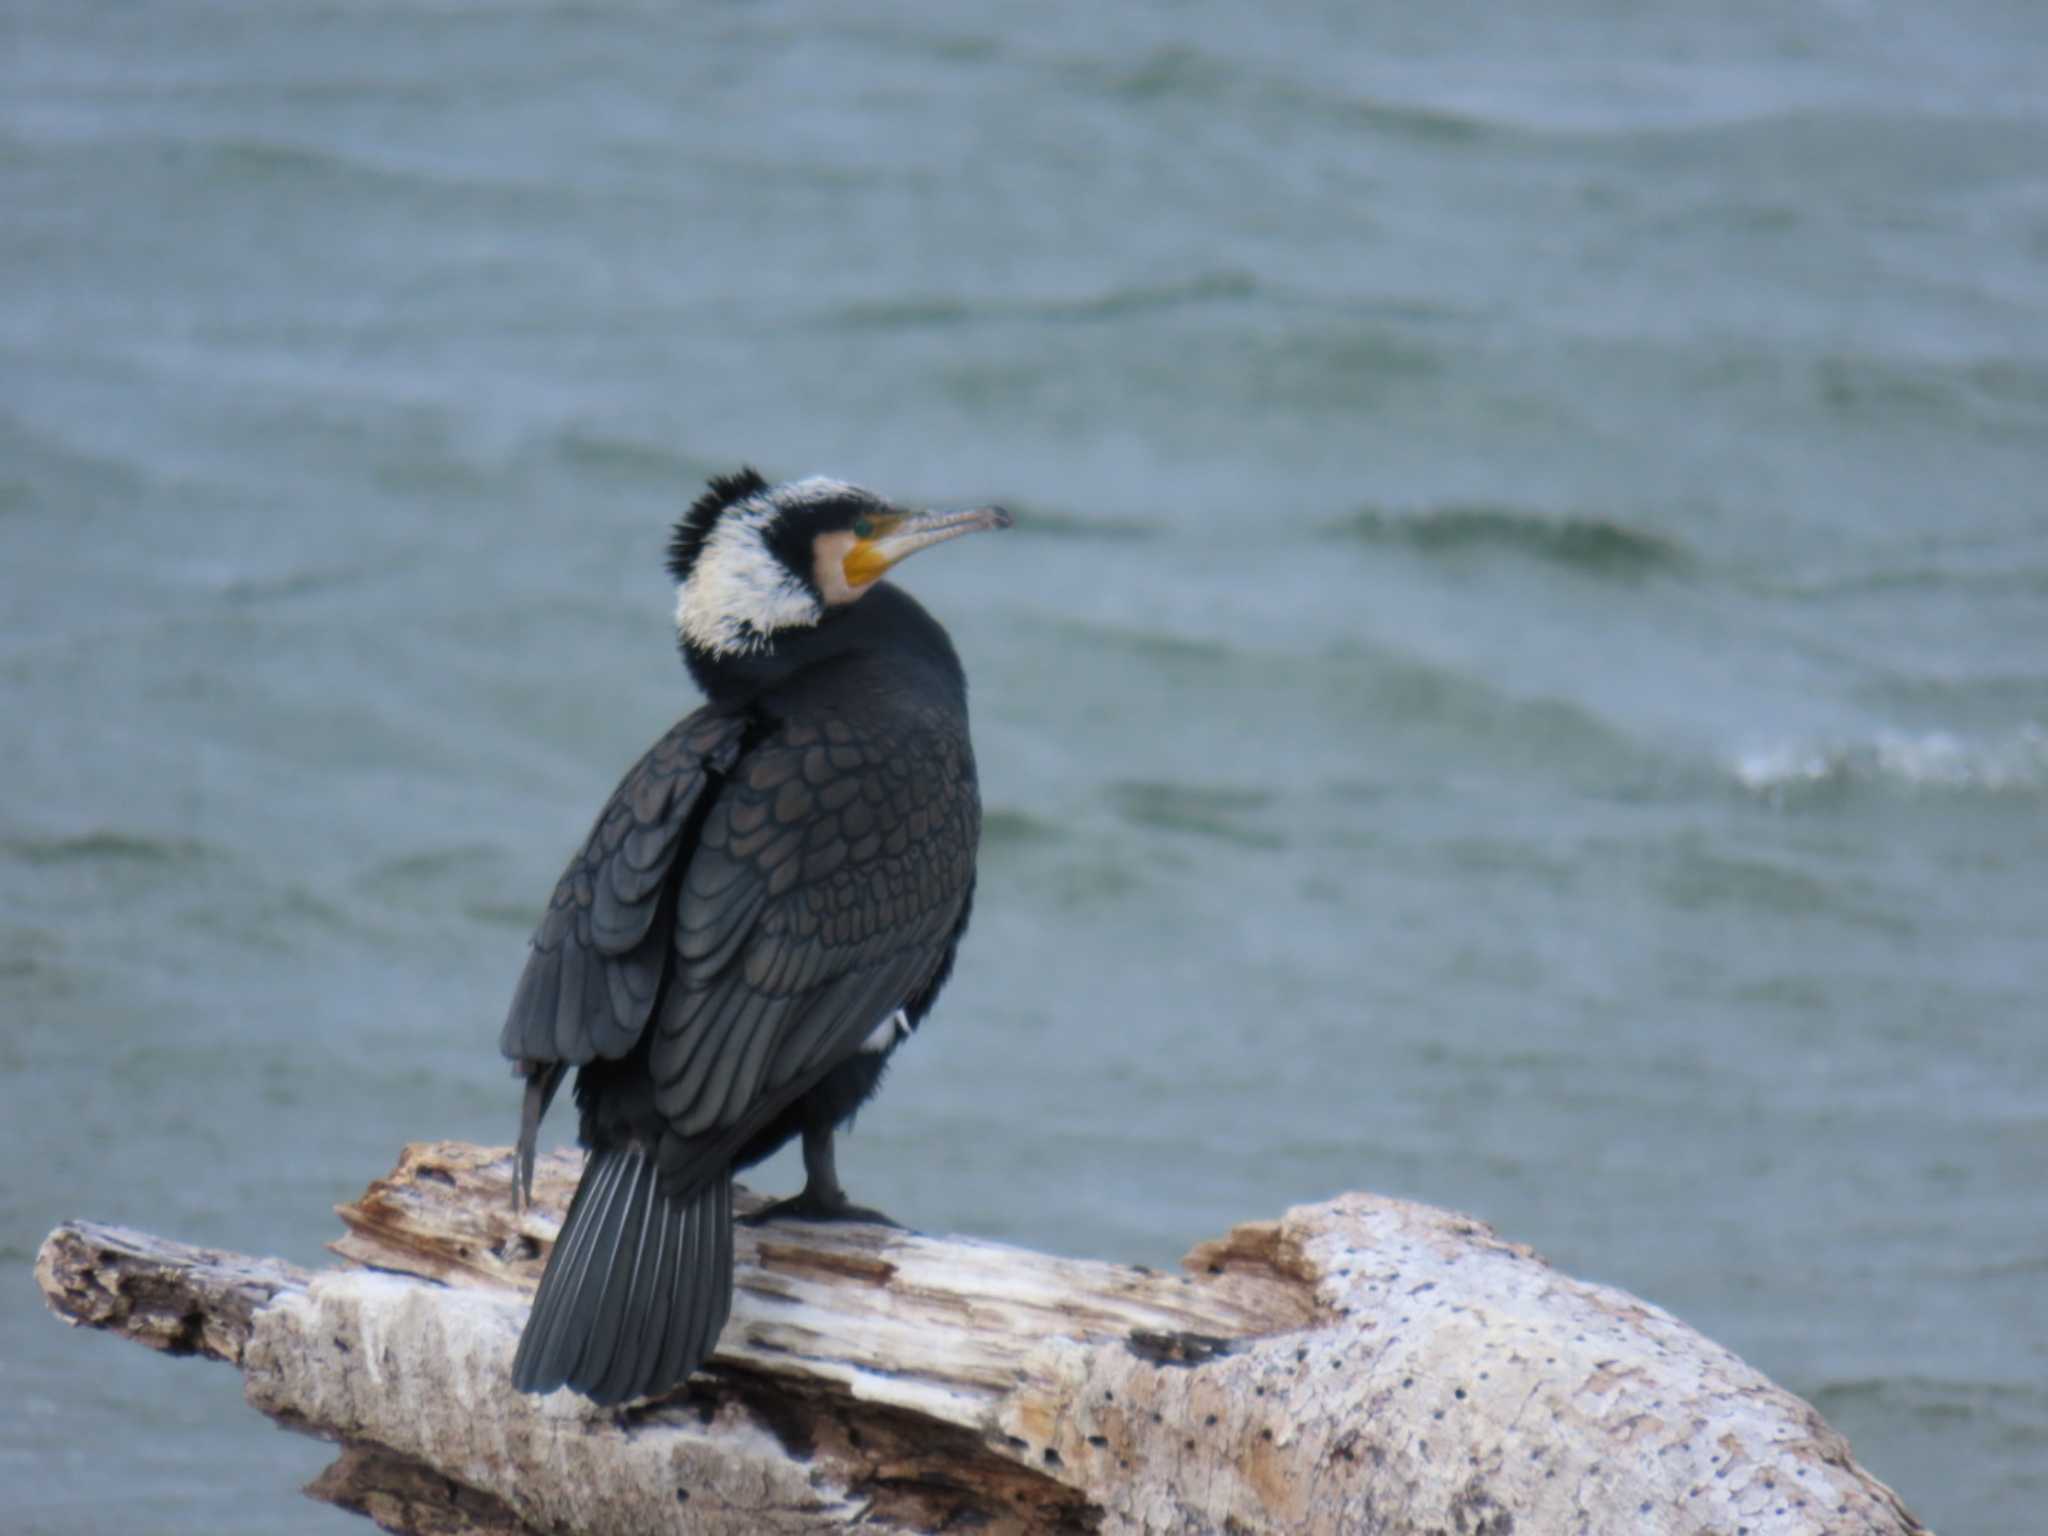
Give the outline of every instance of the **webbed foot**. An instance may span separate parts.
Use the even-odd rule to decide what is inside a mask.
[[[758,1226],[780,1220],[797,1220],[817,1222],[857,1222],[875,1224],[899,1230],[907,1230],[880,1211],[851,1203],[841,1190],[822,1195],[808,1187],[802,1193],[773,1203],[737,1220],[741,1225]]]

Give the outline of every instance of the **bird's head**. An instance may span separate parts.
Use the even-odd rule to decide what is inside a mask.
[[[677,585],[676,620],[680,644],[695,668],[744,659],[772,650],[788,631],[816,629],[859,602],[895,564],[920,549],[967,533],[1007,527],[1011,518],[997,507],[953,511],[906,509],[860,487],[820,476],[771,485],[750,467],[715,479],[675,526],[667,564]]]

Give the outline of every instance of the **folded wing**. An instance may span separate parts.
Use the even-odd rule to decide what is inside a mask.
[[[649,1059],[656,1106],[672,1132],[695,1152],[730,1146],[855,1052],[885,1017],[916,998],[945,964],[971,894],[980,812],[965,738],[951,719],[906,717],[894,731],[858,730],[837,718],[785,727],[751,748],[707,810],[681,881],[674,921],[674,968],[656,1011]]]
[[[681,721],[627,772],[559,882],[537,930],[501,1034],[503,1054],[527,1062],[583,1064],[597,1058],[618,1059],[633,1050],[654,1011],[671,958],[675,870],[718,777],[737,763],[748,723],[743,717],[705,709]]]

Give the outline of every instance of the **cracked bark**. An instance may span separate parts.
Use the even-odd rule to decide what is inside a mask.
[[[539,1400],[512,1393],[505,1378],[527,1301],[578,1168],[568,1153],[543,1161],[533,1211],[512,1216],[506,1152],[441,1142],[408,1147],[398,1169],[345,1208],[337,1252],[358,1267],[315,1273],[78,1222],[51,1233],[36,1265],[49,1304],[69,1320],[238,1365],[251,1403],[283,1424],[342,1442],[342,1458],[308,1490],[398,1532],[454,1536],[521,1533],[935,1531],[1533,1533],[1917,1533],[1923,1529],[1811,1408],[1658,1308],[1568,1277],[1466,1217],[1358,1194],[1245,1225],[1194,1250],[1180,1275],[862,1226],[741,1229],[735,1309],[711,1368],[669,1399],[607,1412],[564,1392]]]

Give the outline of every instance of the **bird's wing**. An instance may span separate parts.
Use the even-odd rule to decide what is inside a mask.
[[[858,732],[839,717],[787,723],[748,752],[707,811],[682,879],[674,935],[677,965],[660,1001],[649,1053],[657,1107],[678,1137],[726,1141],[768,1117],[832,1066],[854,1053],[882,1020],[919,995],[945,962],[971,891],[980,815],[972,763],[958,722],[936,712],[904,720],[901,730]]]
[[[504,1055],[529,1062],[584,1064],[596,1058],[617,1059],[633,1049],[653,1012],[670,954],[669,922],[657,922],[671,905],[671,873],[710,786],[739,760],[747,719],[706,708],[679,722],[626,774],[562,877],[531,942],[531,951],[500,1036]]]

